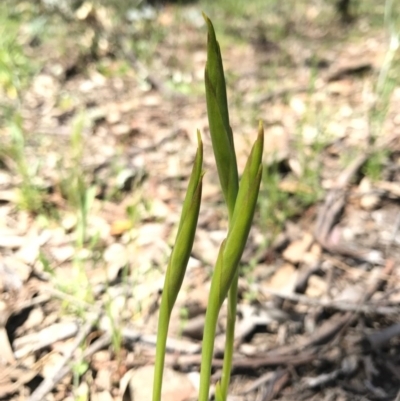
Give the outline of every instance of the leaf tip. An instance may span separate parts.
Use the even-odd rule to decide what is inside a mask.
[[[201,134],[199,129],[197,129],[197,140],[199,149],[201,146],[202,148],[203,142],[202,144],[202,139]]]
[[[264,136],[264,132],[263,121],[261,120],[259,120],[258,135],[258,136],[262,137],[261,136],[263,137]]]
[[[264,146],[264,132],[263,121],[261,120],[259,120],[258,137],[257,139],[261,142],[261,147],[263,150]]]
[[[207,25],[209,37],[209,41],[211,35],[211,42],[216,42],[216,38],[215,34],[214,27],[210,18],[203,12],[202,13],[203,17]]]

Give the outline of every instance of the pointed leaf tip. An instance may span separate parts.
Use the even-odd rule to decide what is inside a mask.
[[[256,139],[260,141],[261,155],[261,157],[263,152],[264,146],[264,131],[263,122],[261,119],[259,122],[258,134],[258,138]]]
[[[262,122],[262,120],[259,120],[259,126],[258,130],[259,134],[264,134],[263,120]]]
[[[212,31],[214,31],[213,25],[210,18],[203,12],[202,11],[202,15],[207,25],[209,30],[210,30],[211,27]]]
[[[202,147],[203,143],[202,144],[202,139],[201,134],[199,129],[197,129],[197,136],[198,146],[199,148]]]

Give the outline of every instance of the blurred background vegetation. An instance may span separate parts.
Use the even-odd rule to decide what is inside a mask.
[[[43,141],[40,132],[28,132],[24,126],[24,93],[39,73],[44,72],[56,77],[61,83],[56,106],[64,113],[75,113],[73,95],[61,87],[69,80],[81,74],[85,76],[94,70],[106,79],[113,77],[134,78],[144,87],[155,88],[167,95],[202,96],[204,92],[202,79],[193,79],[193,60],[185,56],[185,50],[204,49],[203,21],[201,11],[211,15],[216,24],[220,41],[229,60],[229,53],[250,44],[263,59],[248,74],[257,75],[258,84],[250,100],[240,81],[244,79],[233,65],[226,70],[230,102],[238,124],[247,123],[253,125],[259,116],[264,117],[266,110],[257,106],[257,99],[279,91],[286,104],[290,104],[292,93],[285,93],[286,83],[296,83],[296,69],[307,68],[311,71],[306,90],[311,95],[315,89],[315,83],[319,73],[328,67],[333,60],[327,60],[324,55],[329,49],[351,43],[361,44],[376,33],[389,47],[381,71],[373,71],[375,92],[380,100],[370,111],[375,136],[382,127],[391,93],[399,81],[399,58],[397,49],[399,37],[399,2],[367,0],[319,0],[307,1],[251,0],[192,1],[122,0],[73,1],[63,0],[3,0],[0,5],[0,86],[1,102],[0,117],[2,146],[0,156],[11,158],[21,184],[19,207],[37,214],[50,213],[43,194],[47,190],[38,177],[40,157],[34,163],[28,162],[27,155]],[[287,167],[275,163],[268,166],[264,179],[269,188],[275,188],[264,199],[261,210],[262,220],[273,231],[279,231],[286,220],[299,214],[322,197],[320,153],[331,139],[327,133],[323,116],[331,113],[326,105],[318,109],[309,103],[305,114],[295,130],[301,132],[304,126],[313,126],[320,133],[311,146],[306,146],[300,136],[293,132],[293,146],[298,154],[302,185],[290,191],[280,189],[282,178],[287,172]],[[83,182],[81,167],[81,131],[86,123],[76,114],[71,139],[68,160],[58,163],[59,168],[72,164],[60,184],[60,191],[73,208],[85,209],[90,198],[87,193],[88,183]],[[372,175],[379,176],[379,169],[386,156],[381,152],[373,157],[365,169]],[[308,56],[298,61],[292,54],[297,51],[290,48],[294,44],[305,48]],[[192,35],[193,27],[197,28],[198,36]],[[183,46],[179,41],[187,36]],[[345,158],[351,159],[351,149]],[[169,54],[166,58],[162,55],[165,50]],[[362,65],[358,74],[364,74]],[[175,51],[179,46],[183,51]]]

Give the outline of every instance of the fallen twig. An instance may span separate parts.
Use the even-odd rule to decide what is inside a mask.
[[[341,311],[346,311],[368,313],[375,313],[381,315],[394,315],[400,313],[400,307],[382,306],[371,304],[358,304],[360,303],[353,304],[345,302],[341,302],[328,300],[322,300],[317,298],[313,298],[303,295],[295,293],[284,293],[268,288],[261,288],[260,291],[265,295],[272,295],[284,299],[299,303],[326,308],[335,309]]]
[[[351,247],[343,243],[339,243],[335,237],[334,229],[345,206],[347,194],[347,188],[354,176],[369,158],[372,151],[371,145],[349,165],[339,176],[334,186],[327,194],[324,204],[320,209],[317,216],[317,220],[314,231],[314,236],[323,248],[330,252],[348,256],[374,264],[383,264],[384,260],[380,252],[373,250]],[[374,145],[374,150],[383,149],[389,146],[392,142],[398,138],[398,135],[393,135],[382,140]]]
[[[256,357],[246,357],[233,359],[232,364],[233,368],[250,369],[257,369],[261,367],[270,367],[283,365],[298,366],[308,363],[316,359],[315,352],[310,352],[293,355],[272,355],[266,354]],[[185,367],[196,365],[200,365],[201,361],[201,355],[182,355],[177,357],[170,354],[166,359],[171,365]],[[223,364],[223,360],[214,358],[212,362],[213,367],[217,368],[221,368]]]
[[[373,333],[365,337],[365,339],[369,344],[371,348],[372,349],[376,349],[382,347],[382,346],[387,344],[391,339],[392,338],[396,336],[400,336],[400,325],[399,323],[390,326],[382,330],[376,331]]]
[[[69,351],[65,356],[55,371],[54,375],[45,379],[34,391],[28,399],[28,401],[42,401],[45,397],[66,374],[72,369],[72,365],[68,365],[73,358],[75,351],[89,334],[93,326],[98,319],[98,315],[97,315],[89,321],[83,326],[71,347]],[[84,354],[83,358],[87,357]]]

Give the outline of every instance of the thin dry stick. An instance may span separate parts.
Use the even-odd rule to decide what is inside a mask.
[[[97,315],[84,325],[81,330],[71,348],[69,352],[65,356],[59,365],[55,372],[53,376],[46,378],[35,390],[31,395],[27,401],[42,401],[44,398],[66,374],[70,371],[72,367],[67,365],[73,358],[75,351],[89,334],[93,326],[98,319],[99,315]]]
[[[329,235],[335,223],[345,204],[345,199],[346,195],[345,191],[352,178],[365,162],[368,158],[368,153],[365,153],[354,160],[339,176],[334,186],[327,195],[325,202],[318,214],[315,232],[315,237],[323,247],[333,246],[329,244]]]
[[[360,271],[359,269],[352,267],[348,265],[342,261],[334,257],[329,255],[325,255],[324,258],[330,262],[331,262],[333,266],[351,275],[352,270],[357,270],[357,275],[360,279],[363,278],[367,278],[371,273],[367,271]],[[388,284],[390,284],[396,287],[398,281],[396,277],[390,274],[386,274],[382,272],[380,274],[380,278],[384,280]],[[389,299],[387,298],[394,293],[400,292],[400,288],[392,288],[391,290],[387,290],[384,295],[383,295],[385,299]]]
[[[308,305],[334,309],[342,311],[348,311],[368,313],[375,313],[383,315],[400,314],[400,307],[379,306],[377,305],[353,304],[345,302],[337,302],[329,300],[322,300],[315,298],[311,298],[304,295],[293,293],[288,294],[284,293],[268,288],[262,288],[260,291],[265,295],[272,295],[284,299]]]
[[[375,332],[367,336],[366,339],[370,344],[372,349],[376,349],[382,347],[382,346],[387,344],[393,337],[400,336],[400,324],[394,324],[384,329],[379,331],[375,331]]]
[[[339,218],[346,204],[347,188],[354,176],[369,158],[372,150],[370,146],[350,164],[339,176],[334,186],[327,195],[325,201],[318,214],[314,234],[315,238],[323,248],[331,252],[335,252],[340,254],[349,256],[372,263],[383,262],[381,257],[378,252],[365,249],[354,249],[342,244],[334,244],[331,238],[331,234],[335,225]],[[374,145],[374,150],[383,149],[390,146],[391,143],[398,139],[398,133],[382,140]]]

